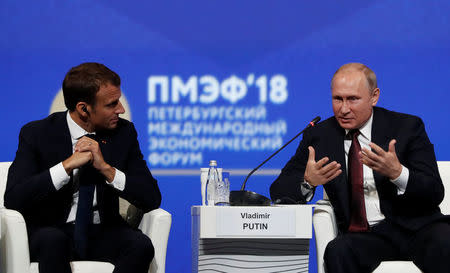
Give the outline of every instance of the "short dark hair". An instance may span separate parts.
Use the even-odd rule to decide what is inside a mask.
[[[118,74],[108,68],[104,65],[99,63],[90,62],[88,63],[83,63],[70,69],[64,79],[62,89],[63,89],[64,101],[66,106],[69,111],[74,111],[77,103],[82,101],[94,106],[96,102],[95,97],[101,86],[108,84],[111,84],[115,86],[120,86],[120,78]]]

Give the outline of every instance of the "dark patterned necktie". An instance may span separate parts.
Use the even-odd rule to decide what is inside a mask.
[[[360,133],[359,130],[353,130],[349,132],[352,139],[352,141],[348,155],[348,181],[350,182],[351,192],[351,204],[350,208],[351,212],[351,217],[348,232],[364,232],[368,230],[368,225],[366,216],[365,201],[364,197],[363,180],[363,166],[359,154],[361,150],[360,144],[357,138]]]
[[[78,203],[75,222],[74,233],[74,243],[75,249],[80,259],[86,259],[87,255],[89,230],[93,222],[93,200],[95,188],[95,178],[98,174],[98,173],[91,164],[87,164],[79,168],[78,173],[78,182],[75,188],[79,193]],[[89,133],[87,136],[95,140],[95,135]]]

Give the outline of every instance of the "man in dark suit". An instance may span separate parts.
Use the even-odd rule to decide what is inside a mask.
[[[154,250],[150,239],[138,230],[130,227],[119,215],[119,197],[126,199],[132,204],[146,212],[159,207],[161,200],[161,195],[156,181],[152,176],[141,153],[137,139],[137,134],[133,124],[118,117],[125,111],[119,99],[121,95],[119,76],[102,64],[94,63],[84,63],[71,69],[65,77],[63,84],[64,98],[68,111],[53,114],[42,120],[29,123],[21,129],[16,157],[9,170],[7,185],[5,195],[5,207],[20,211],[25,219],[28,231],[31,260],[39,262],[39,272],[44,273],[53,272],[62,273],[71,272],[69,261],[83,259],[112,262],[115,266],[114,272],[147,272],[154,255]]]
[[[442,215],[438,206],[444,197],[444,190],[437,167],[433,146],[430,142],[420,118],[375,107],[380,95],[375,74],[363,64],[351,63],[343,66],[334,74],[331,84],[334,116],[306,131],[296,153],[285,166],[280,175],[271,186],[270,192],[273,200],[285,197],[300,201],[310,201],[316,186],[323,185],[333,206],[339,231],[338,236],[328,244],[325,253],[325,266],[328,272],[372,272],[383,260],[412,260],[423,272],[448,272],[450,268],[450,226],[446,217]]]

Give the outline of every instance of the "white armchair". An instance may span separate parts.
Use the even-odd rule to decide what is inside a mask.
[[[8,170],[11,162],[0,162],[0,272],[7,273],[38,273],[38,264],[30,262],[27,233],[24,219],[22,215],[17,211],[4,208],[3,201]],[[139,228],[152,240],[155,251],[155,256],[150,266],[149,273],[165,273],[165,268],[166,252],[171,223],[171,214],[162,209],[157,209],[143,215]],[[114,266],[110,263],[105,262],[83,261],[71,262],[72,273],[110,273],[114,270]]]
[[[324,268],[323,257],[327,244],[337,236],[337,229],[334,212],[324,190],[324,200],[320,200],[316,203],[313,216],[313,222],[316,241],[317,257],[317,263],[318,273],[323,273],[325,272]],[[374,273],[395,273],[399,272],[406,273],[422,273],[411,261],[384,261],[375,269]],[[439,170],[445,189],[445,195],[444,199],[440,205],[440,208],[443,214],[450,215],[450,161],[438,161]]]

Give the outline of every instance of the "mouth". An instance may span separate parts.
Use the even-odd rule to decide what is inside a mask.
[[[351,122],[349,121],[353,120],[353,118],[343,117],[338,117],[339,120],[343,122]]]

